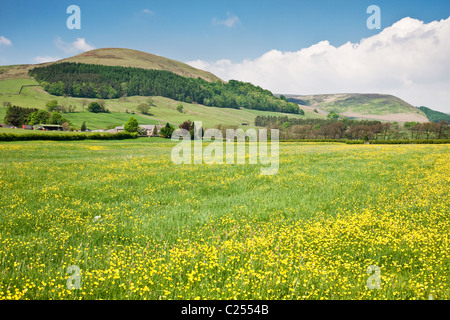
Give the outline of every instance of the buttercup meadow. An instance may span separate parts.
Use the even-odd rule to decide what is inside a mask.
[[[261,175],[261,164],[201,164],[174,164],[169,156],[176,143],[158,138],[149,140],[144,138],[130,141],[80,141],[66,142],[44,141],[0,143],[0,299],[331,299],[450,299],[449,208],[450,152],[449,145],[349,145],[337,143],[280,142],[279,169],[276,175]],[[380,289],[370,286],[374,273],[367,272],[370,265],[379,267]],[[68,272],[69,266],[78,266],[80,274]],[[73,287],[75,276],[79,281],[79,287]]]

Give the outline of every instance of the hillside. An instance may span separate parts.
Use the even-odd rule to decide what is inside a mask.
[[[21,65],[0,66],[0,85],[2,85],[2,82],[7,80],[20,79],[27,79],[32,80],[30,76],[29,78],[28,71],[36,67],[36,65],[28,64],[24,64],[22,65]],[[41,64],[38,66],[41,66],[50,65],[47,63],[45,64]]]
[[[161,96],[184,102],[202,104],[208,106],[239,109],[243,108],[279,112],[299,114],[299,109],[298,105],[275,96],[270,91],[248,83],[232,80],[224,83],[219,81],[215,82],[209,82],[200,78],[192,78],[181,76],[166,70],[155,70],[129,67],[74,63],[70,62],[63,62],[47,66],[34,68],[29,73],[42,87],[46,92],[59,96],[68,95],[74,97],[87,98],[110,99],[131,96]]]
[[[137,110],[137,106],[148,101],[149,97],[138,96],[116,99],[105,100],[106,106],[111,112],[95,114],[86,111],[86,104],[99,99],[80,98],[56,96],[47,93],[39,86],[25,87],[19,96],[17,93],[23,85],[36,85],[37,82],[30,78],[28,79],[13,79],[0,81],[0,123],[2,123],[7,109],[1,105],[5,101],[17,106],[45,109],[46,103],[52,100],[57,100],[59,104],[67,106],[71,105],[76,107],[76,112],[63,115],[75,126],[79,128],[84,120],[90,129],[104,129],[110,125],[122,125],[132,114],[142,124],[167,123],[178,124],[188,120],[195,120],[202,121],[205,126],[211,127],[221,124],[231,126],[238,126],[245,129],[244,123],[249,123],[250,127],[254,127],[254,120],[257,115],[284,115],[282,113],[245,109],[240,109],[209,107],[199,104],[187,103],[157,96],[152,98],[155,106],[150,107],[150,115],[140,115]],[[305,110],[305,115],[285,114],[290,117],[301,118],[316,118],[318,114]],[[184,112],[180,113],[176,108],[179,104],[183,104]]]
[[[377,94],[324,94],[322,95],[288,95],[288,100],[302,105],[302,108],[307,108],[312,110],[316,109],[318,113],[325,115],[330,111],[334,111],[343,116],[353,119],[369,119],[385,121],[410,122],[410,121],[423,122],[429,122],[425,113],[397,97],[391,95]]]
[[[86,52],[70,58],[64,59],[57,62],[69,62],[89,64],[96,64],[110,66],[135,67],[137,68],[157,70],[166,70],[185,77],[195,78],[199,77],[207,81],[222,81],[217,77],[209,72],[198,69],[184,63],[156,55],[136,50],[117,48],[103,48]]]
[[[28,71],[38,66],[46,66],[64,62],[68,62],[90,64],[95,64],[109,66],[134,67],[138,68],[156,70],[166,70],[185,77],[195,78],[199,77],[209,82],[222,81],[217,77],[209,72],[195,68],[181,62],[145,52],[135,50],[118,48],[103,48],[93,50],[68,58],[53,62],[40,64],[36,65],[28,64],[9,66],[0,66],[0,81],[9,79],[28,78]]]

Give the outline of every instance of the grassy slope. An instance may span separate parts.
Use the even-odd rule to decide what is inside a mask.
[[[36,66],[32,65],[12,65],[10,66],[0,66],[0,81],[6,80],[19,79],[31,79],[28,75],[28,71]],[[43,64],[41,66],[45,65],[47,64]]]
[[[15,79],[5,80],[0,82],[0,94],[2,95],[9,94],[13,95],[18,93],[22,85],[38,85],[38,82],[33,79],[29,78],[26,78],[22,79]]]
[[[291,97],[310,101],[310,107],[319,109],[327,112],[332,111],[342,114],[351,118],[362,118],[366,117],[371,119],[407,121],[410,120],[423,121],[427,121],[426,115],[421,111],[404,101],[392,95],[374,94],[329,94],[325,95],[319,95],[301,96]]]
[[[39,87],[25,87],[20,95],[10,93],[17,93],[22,85],[27,84],[38,84],[33,80],[29,78],[27,79],[19,79],[5,80],[0,82],[0,122],[2,122],[7,110],[1,105],[3,101],[8,101],[12,104],[24,107],[34,107],[44,109],[47,102],[51,100],[55,99],[61,104],[77,106],[76,113],[65,114],[64,116],[71,121],[74,126],[79,128],[84,120],[90,129],[98,129],[105,128],[111,124],[124,124],[132,114],[124,113],[128,110],[137,112],[136,107],[141,103],[145,103],[149,97],[134,96],[126,98],[125,100],[121,99],[106,100],[106,106],[112,112],[108,114],[93,114],[86,111],[82,105],[83,99],[89,102],[97,99],[89,99],[66,97],[59,97],[50,95],[44,91]],[[218,124],[231,125],[240,125],[243,123],[250,123],[250,127],[254,125],[254,120],[257,115],[274,115],[279,116],[284,114],[279,113],[242,109],[242,110],[208,107],[202,105],[185,103],[181,103],[184,108],[184,113],[180,113],[176,109],[180,102],[170,99],[162,97],[152,97],[156,106],[151,108],[152,116],[134,115],[140,124],[154,124],[160,122],[164,123],[169,122],[176,125],[186,120],[197,121],[202,121],[205,127],[211,127]],[[305,109],[305,116],[293,115],[288,116],[295,117],[305,118],[316,117],[324,117]]]

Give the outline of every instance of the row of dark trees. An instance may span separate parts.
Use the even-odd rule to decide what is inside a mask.
[[[28,123],[28,120],[31,114],[35,113],[39,111],[39,109],[35,108],[25,108],[13,105],[12,105],[8,107],[6,114],[4,118],[4,123],[10,125],[12,125],[18,127]]]
[[[55,111],[48,111],[43,109],[31,108],[26,108],[12,105],[14,106],[8,107],[4,120],[5,124],[12,125],[18,127],[25,125],[48,124],[62,125],[69,128],[70,122],[65,118],[59,112]]]
[[[280,139],[286,140],[297,139],[341,139],[364,140],[421,139],[447,139],[450,135],[450,126],[444,121],[437,123],[406,123],[402,126],[397,123],[384,123],[374,120],[353,120],[345,119],[341,120],[329,119],[304,119],[290,118],[286,116],[257,116],[255,120],[255,125],[260,127],[275,128],[280,129]]]
[[[35,78],[48,93],[59,96],[66,95],[89,98],[110,99],[128,96],[161,96],[189,103],[197,103],[209,106],[238,109],[243,108],[290,113],[300,113],[298,105],[276,97],[269,91],[248,83],[232,80],[225,84],[220,81],[212,83],[200,78],[194,79],[181,76],[168,71],[160,70],[150,70],[137,68],[73,63],[61,63],[30,69],[29,74]]]

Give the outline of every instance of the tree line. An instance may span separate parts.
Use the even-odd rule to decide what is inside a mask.
[[[290,118],[286,116],[257,116],[255,119],[255,125],[260,127],[275,128],[280,130],[280,139],[284,140],[305,139],[333,139],[370,140],[390,140],[413,139],[448,139],[450,135],[449,125],[443,121],[436,123],[429,122],[425,123],[407,122],[402,125],[395,123],[377,121],[375,120],[350,120],[345,118],[341,120],[331,119],[306,119]]]
[[[18,106],[13,105],[8,107],[6,114],[4,118],[4,122],[9,125],[20,127],[23,125],[51,124],[58,125],[62,125],[64,129],[69,130],[71,123],[67,119],[63,117],[61,113],[57,111],[53,106],[53,102],[47,103],[47,108],[49,111],[43,109],[31,108],[26,108]]]
[[[128,96],[161,96],[184,102],[224,108],[242,108],[299,114],[300,110],[296,104],[274,96],[270,91],[251,84],[234,80],[224,83],[220,81],[210,82],[200,78],[195,79],[181,76],[165,70],[150,70],[131,67],[109,66],[65,62],[36,68],[29,71],[29,75],[35,78],[47,93],[59,96],[64,95],[87,98],[110,99]]]

